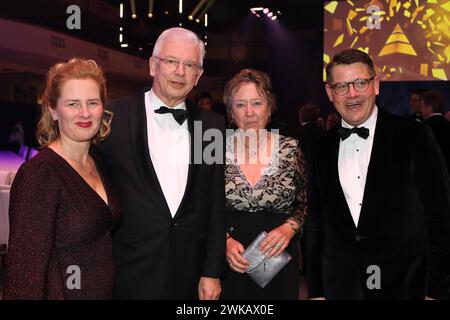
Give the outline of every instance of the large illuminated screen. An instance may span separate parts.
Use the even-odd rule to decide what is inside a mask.
[[[375,62],[377,74],[384,80],[393,81],[404,80],[408,81],[439,80],[448,80],[450,76],[450,0],[413,0],[409,1],[393,0],[351,0],[346,1],[334,1],[324,2],[324,67],[336,53],[347,48],[354,48],[362,50],[369,54]],[[324,81],[326,76],[324,71]]]

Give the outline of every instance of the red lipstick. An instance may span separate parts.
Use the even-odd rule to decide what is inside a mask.
[[[90,121],[88,122],[76,122],[76,126],[77,125],[82,128],[88,128],[92,126],[92,122]]]

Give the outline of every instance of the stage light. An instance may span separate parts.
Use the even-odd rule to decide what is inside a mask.
[[[201,8],[207,0],[200,0],[189,15],[189,20],[192,20],[193,20],[196,15]],[[192,19],[191,18],[192,16]]]
[[[120,15],[119,13],[121,20],[123,17],[123,12],[124,6],[123,8],[123,3],[120,3]]]
[[[154,0],[149,0],[148,16],[150,18],[154,17],[153,16]]]
[[[131,5],[132,19],[136,19],[137,18],[136,7],[135,0],[131,0]]]
[[[204,26],[207,27],[208,27],[208,15],[209,14],[205,13],[204,18]]]
[[[183,12],[183,1],[181,0],[179,0],[179,13],[182,14]]]
[[[196,23],[200,23],[200,19],[198,18],[195,19]]]
[[[273,21],[277,19],[277,16],[276,15],[272,17],[271,20],[273,20]]]
[[[269,10],[268,8],[264,8],[263,11],[264,14],[266,14],[270,11]]]
[[[121,32],[119,35],[119,42],[122,43],[123,41],[123,36]]]
[[[274,13],[270,12],[266,15],[270,18],[274,15],[272,14]]]
[[[128,44],[124,43],[122,44],[121,45],[122,48],[127,48],[128,46]]]
[[[198,16],[199,19],[201,19],[207,12],[214,2],[216,0],[210,0],[205,6]]]

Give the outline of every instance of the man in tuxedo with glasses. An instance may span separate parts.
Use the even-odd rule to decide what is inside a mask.
[[[112,101],[111,108],[114,113],[111,136],[101,145],[114,187],[121,199],[124,212],[123,223],[114,236],[114,255],[116,266],[114,298],[121,299],[217,299],[220,295],[220,279],[223,275],[225,266],[224,179],[223,159],[212,164],[206,164],[202,156],[205,144],[194,146],[194,122],[201,123],[201,133],[213,128],[225,132],[225,124],[222,118],[187,101],[186,97],[197,83],[203,72],[202,64],[205,53],[204,43],[191,31],[181,28],[172,28],[165,31],[159,36],[149,61],[149,69],[153,82],[151,90],[146,89],[132,96]],[[200,152],[201,163],[194,163],[195,152]]]
[[[370,57],[362,51],[349,49],[336,54],[327,67],[327,82],[325,86],[328,97],[342,117],[341,125],[329,131],[312,147],[308,164],[309,176],[308,214],[305,227],[306,249],[306,268],[310,299],[399,299],[450,298],[450,198],[448,174],[442,154],[430,130],[422,123],[389,114],[376,106],[375,99],[379,92],[380,82]]]

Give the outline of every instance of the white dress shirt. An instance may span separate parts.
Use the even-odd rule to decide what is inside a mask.
[[[148,144],[151,160],[155,170],[162,190],[171,213],[172,217],[175,215],[183,197],[186,188],[190,154],[190,141],[187,120],[181,125],[176,121],[171,113],[163,114],[158,114],[153,111],[165,105],[151,90],[145,93],[145,104],[147,120]],[[174,107],[176,109],[187,109],[184,102]]]
[[[353,132],[345,141],[340,140],[339,148],[338,163],[339,177],[342,188],[355,225],[358,225],[359,218],[364,195],[364,191],[369,163],[373,144],[373,140],[375,133],[376,123],[378,112],[376,105],[371,115],[363,124],[357,127],[365,127],[369,129],[369,135],[367,139],[363,139]],[[342,119],[341,123],[344,128],[354,128]]]

